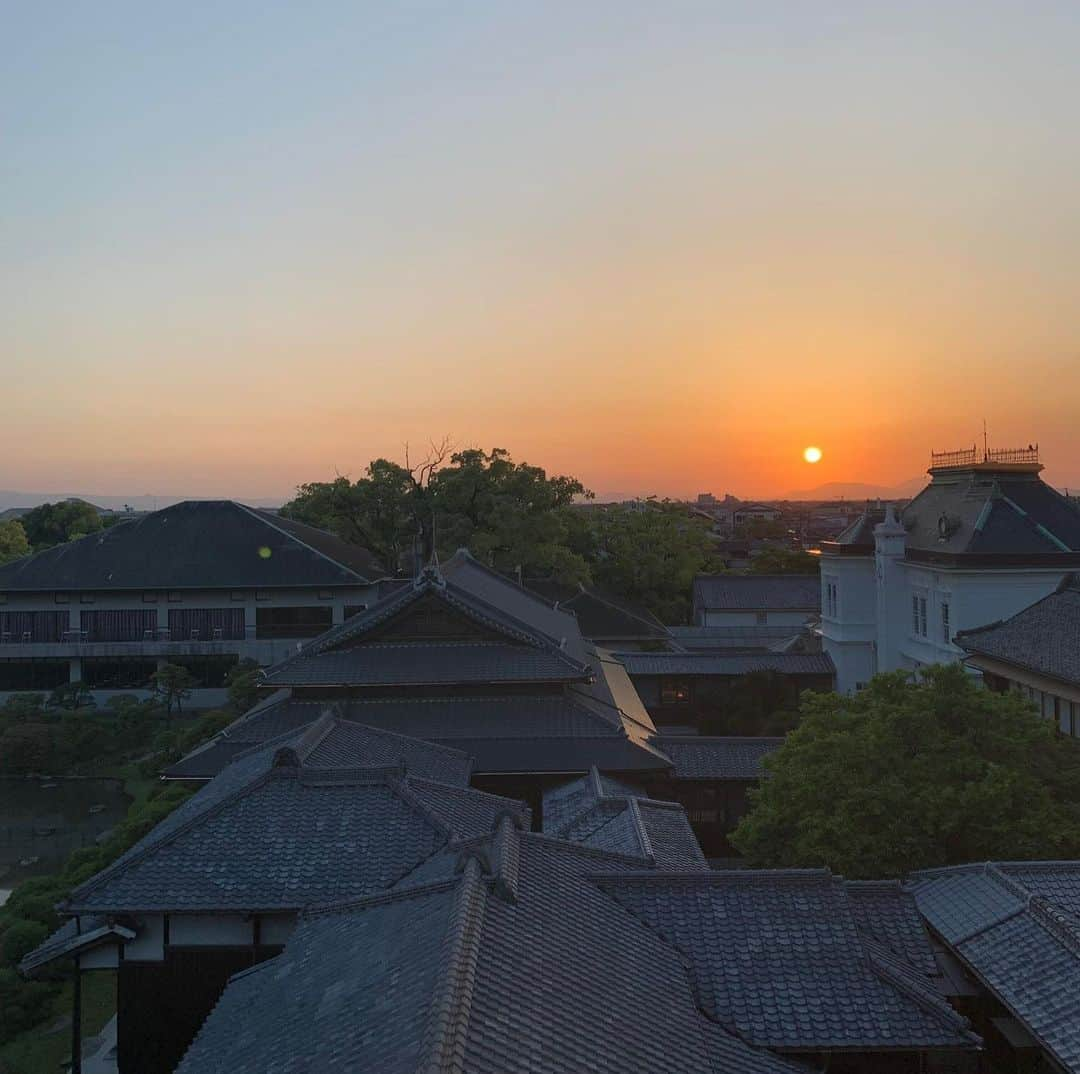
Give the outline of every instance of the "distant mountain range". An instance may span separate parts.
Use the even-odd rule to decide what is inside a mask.
[[[126,506],[140,512],[156,510],[184,500],[203,499],[236,499],[250,506],[263,507],[278,507],[284,502],[284,498],[271,499],[212,496],[156,496],[149,494],[134,496],[117,496],[66,492],[42,493],[0,489],[0,511],[12,508],[30,508],[45,503],[56,503],[71,499],[83,500],[97,507],[113,510],[121,510]]]
[[[785,494],[781,499],[792,500],[830,500],[839,499],[863,501],[869,499],[906,499],[912,497],[924,487],[928,480],[924,476],[912,478],[898,485],[890,486],[856,482],[828,482],[809,489],[794,490]]]

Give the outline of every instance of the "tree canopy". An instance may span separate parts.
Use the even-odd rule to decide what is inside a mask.
[[[570,522],[563,512],[576,498],[592,496],[579,480],[565,476],[548,476],[543,469],[514,461],[505,449],[471,449],[450,453],[443,447],[436,447],[420,465],[375,459],[356,482],[344,477],[300,486],[296,497],[282,508],[283,515],[333,531],[346,540],[364,545],[391,570],[401,568],[414,550],[425,562],[434,550],[444,557],[467,545],[475,555],[501,570],[558,576],[567,581],[586,581],[589,573],[584,558],[568,547]]]
[[[750,574],[817,574],[820,569],[820,556],[801,550],[778,548],[768,548],[751,558],[749,570]]]
[[[0,565],[28,554],[31,550],[24,527],[16,518],[0,522]]]
[[[991,859],[1060,859],[1080,857],[1080,746],[1059,734],[1018,694],[997,694],[980,687],[957,665],[926,668],[916,682],[904,671],[878,675],[856,695],[804,694],[800,723],[766,764],[770,775],[752,795],[753,807],[733,834],[732,843],[755,866],[828,867],[848,877],[898,877],[911,870]]]
[[[646,607],[666,623],[684,622],[688,615],[693,577],[705,567],[711,546],[706,522],[690,517],[681,505],[658,501],[647,501],[632,507],[617,506],[595,511],[592,523],[593,546],[590,552],[594,578],[601,587]]]
[[[34,508],[25,514],[21,520],[26,538],[36,552],[103,529],[102,519],[94,506],[84,501],[74,499],[55,503],[46,503]]]

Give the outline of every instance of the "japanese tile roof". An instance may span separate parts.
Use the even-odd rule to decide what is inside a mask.
[[[359,586],[368,584],[386,574],[366,550],[341,540],[332,534],[230,501],[190,501],[179,503],[28,557],[0,566],[0,590],[216,589]]]
[[[934,475],[932,481],[902,511],[902,522],[907,530],[907,553],[954,556],[1059,557],[1080,551],[1080,508],[1034,474],[959,469]]]
[[[106,943],[123,943],[134,938],[136,934],[134,930],[118,923],[99,916],[93,916],[83,920],[81,931],[78,922],[73,918],[67,921],[35,949],[25,956],[19,964],[19,971],[24,974],[31,974],[37,969],[56,960],[70,957]]]
[[[899,881],[850,881],[846,884],[847,900],[857,928],[864,938],[879,943],[926,976],[933,977],[939,973],[928,939],[928,935],[914,896],[903,888]]]
[[[757,652],[780,651],[788,646],[793,639],[802,638],[805,633],[804,628],[797,626],[748,625],[744,626],[673,626],[669,628],[673,644],[680,650],[691,652]]]
[[[673,777],[682,780],[757,780],[763,776],[762,760],[783,746],[783,737],[691,736],[660,735],[654,737],[654,744],[674,763]]]
[[[674,1069],[686,1074],[784,1074],[800,1069],[789,1061],[753,1048],[710,1020],[696,1007],[684,960],[672,948],[630,916],[612,912],[612,902],[582,875],[585,871],[619,867],[622,859],[521,833],[504,822],[484,846],[465,851],[447,878],[304,916],[279,957],[234,977],[178,1068],[177,1074],[257,1074],[270,1070],[309,1069],[325,1074],[377,1069],[381,1074],[461,1070],[474,1074],[502,1074],[513,1069],[548,1074],[587,1070],[599,1074],[649,1074]]]
[[[819,575],[775,574],[726,575],[698,575],[693,579],[693,607],[712,610],[733,611],[785,610],[815,612],[820,611],[821,585]]]
[[[931,983],[888,948],[881,959],[860,933],[844,883],[824,870],[736,871],[699,874],[630,873],[597,875],[597,885],[690,959],[699,1004],[711,1017],[752,1044],[790,1049],[846,1049],[853,1050],[974,1047],[977,1041],[960,1018],[945,1005]]]
[[[1080,685],[1080,577],[1068,574],[1055,592],[1008,618],[985,626],[956,633],[955,642],[970,654],[986,656],[1074,685]]]
[[[544,832],[555,837],[636,858],[663,869],[678,870],[705,870],[708,866],[682,806],[676,803],[652,800],[639,791],[602,776],[595,765],[586,776],[567,785],[545,791],[543,809]]]
[[[943,938],[951,950],[1067,1072],[1080,1072],[1080,861],[990,863],[932,870],[912,874],[907,883],[930,927]]]
[[[306,756],[317,755],[337,723],[326,717],[289,744],[275,743],[240,757],[115,862],[72,892],[66,908],[73,913],[95,912],[294,909],[320,901],[359,897],[388,887],[450,841],[489,831],[494,818],[506,811],[527,818],[524,804],[464,787],[437,783],[406,774],[401,768],[323,768],[305,763]]]
[[[264,681],[271,686],[422,686],[498,682],[584,682],[590,675],[583,642],[573,617],[555,611],[539,599],[498,576],[492,578],[470,558],[456,557],[443,568],[429,568],[408,587],[398,588],[376,604],[309,642],[296,654],[267,670]],[[422,604],[439,606],[472,625],[472,636],[456,638],[425,637],[385,639],[385,627]]]
[[[369,644],[341,650],[297,656],[267,672],[265,681],[268,685],[313,686],[416,686],[497,683],[562,682],[582,678],[584,673],[573,667],[560,653],[495,642],[418,643]]]
[[[828,653],[802,653],[798,652],[731,654],[694,652],[690,653],[666,653],[620,652],[615,655],[632,677],[669,675],[690,676],[735,676],[758,672],[775,672],[781,674],[803,674],[832,675],[836,671]]]
[[[583,585],[569,586],[547,580],[529,580],[525,583],[527,588],[553,601],[559,609],[573,613],[583,636],[590,639],[606,641],[625,640],[641,640],[665,642],[670,639],[670,631],[647,609],[635,606],[603,592]]]
[[[564,694],[467,697],[421,697],[346,699],[334,703],[334,711],[342,718],[456,749],[472,758],[475,772],[582,772],[593,762],[608,770],[667,769],[671,762],[647,742],[649,732],[642,731],[643,743],[624,732],[618,710],[574,689]],[[253,745],[305,727],[327,709],[328,701],[302,701],[282,691],[272,705],[241,718],[204,748],[194,752],[165,771],[166,777],[178,779],[208,778],[222,770],[232,757]]]

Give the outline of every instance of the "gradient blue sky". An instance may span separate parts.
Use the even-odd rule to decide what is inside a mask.
[[[830,480],[904,481],[923,470],[929,449],[972,443],[987,418],[994,443],[1041,441],[1051,481],[1080,486],[1080,5],[1073,3],[503,3],[484,4],[87,4],[8,7],[0,72],[0,360],[4,364],[0,487],[89,492],[272,496],[433,438],[507,447],[519,458],[578,476],[600,492],[773,494]],[[800,461],[810,442],[826,451],[816,468]]]

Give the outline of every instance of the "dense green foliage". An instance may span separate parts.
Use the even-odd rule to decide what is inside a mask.
[[[593,496],[577,478],[549,475],[543,469],[514,461],[504,449],[472,449],[452,454],[445,462],[439,452],[419,468],[376,459],[356,482],[343,478],[300,486],[297,496],[281,510],[286,516],[333,531],[346,540],[365,545],[390,569],[406,569],[414,548],[426,560],[434,549],[443,559],[463,545],[484,562],[508,574],[553,579],[566,584],[595,582],[615,594],[642,604],[664,619],[681,620],[687,615],[691,577],[704,567],[710,547],[705,521],[691,518],[682,506],[653,501],[631,507],[587,507],[578,502]]]
[[[100,710],[90,707],[66,707],[55,702],[55,694],[47,701],[41,694],[15,694],[0,709],[0,772],[7,774],[43,773],[66,774],[85,773],[149,747],[161,725],[161,711],[156,703],[122,695],[113,698],[108,707]]]
[[[753,866],[826,866],[851,878],[901,876],[909,870],[991,859],[1063,859],[1080,857],[1080,749],[1017,694],[995,694],[980,687],[957,665],[927,668],[917,682],[901,671],[877,676],[857,695],[804,694],[799,725],[767,764],[771,775],[753,795],[754,805],[731,839]]]
[[[702,734],[726,736],[773,736],[785,734],[799,722],[798,703],[788,677],[770,670],[749,673],[713,687],[700,687],[695,700]]]
[[[90,504],[80,500],[68,500],[57,503],[46,503],[34,508],[25,514],[21,520],[26,538],[36,552],[103,529],[103,522],[97,510]]]
[[[151,675],[150,682],[155,696],[164,707],[167,716],[171,715],[175,706],[177,712],[182,711],[183,701],[189,699],[198,682],[189,669],[177,664],[166,663]]]
[[[588,557],[593,577],[600,587],[626,599],[643,605],[665,622],[676,623],[687,621],[693,577],[705,567],[711,547],[707,524],[689,516],[682,505],[653,501],[631,507],[610,507],[592,512],[591,525],[587,535],[591,540]]]
[[[300,486],[297,496],[282,508],[283,515],[333,531],[345,539],[366,546],[389,570],[399,569],[414,550],[426,561],[435,549],[444,557],[463,545],[501,569],[523,568],[529,574],[575,571],[584,576],[584,564],[567,550],[565,521],[559,513],[577,497],[590,495],[580,482],[570,477],[550,477],[540,468],[513,461],[505,450],[466,450],[446,456],[445,450],[437,450],[420,466],[401,465],[382,458],[373,461],[355,483],[344,477]]]
[[[782,520],[760,519],[751,518],[742,523],[735,529],[734,534],[736,538],[748,540],[759,539],[778,539],[788,536],[788,527]]]
[[[805,551],[781,548],[768,548],[751,558],[749,573],[754,574],[818,574],[820,569],[820,556]]]
[[[261,670],[258,662],[250,658],[244,658],[237,663],[226,676],[227,695],[231,706],[237,713],[244,713],[256,703]]]
[[[17,518],[0,522],[0,565],[28,554],[31,550],[24,527]]]

